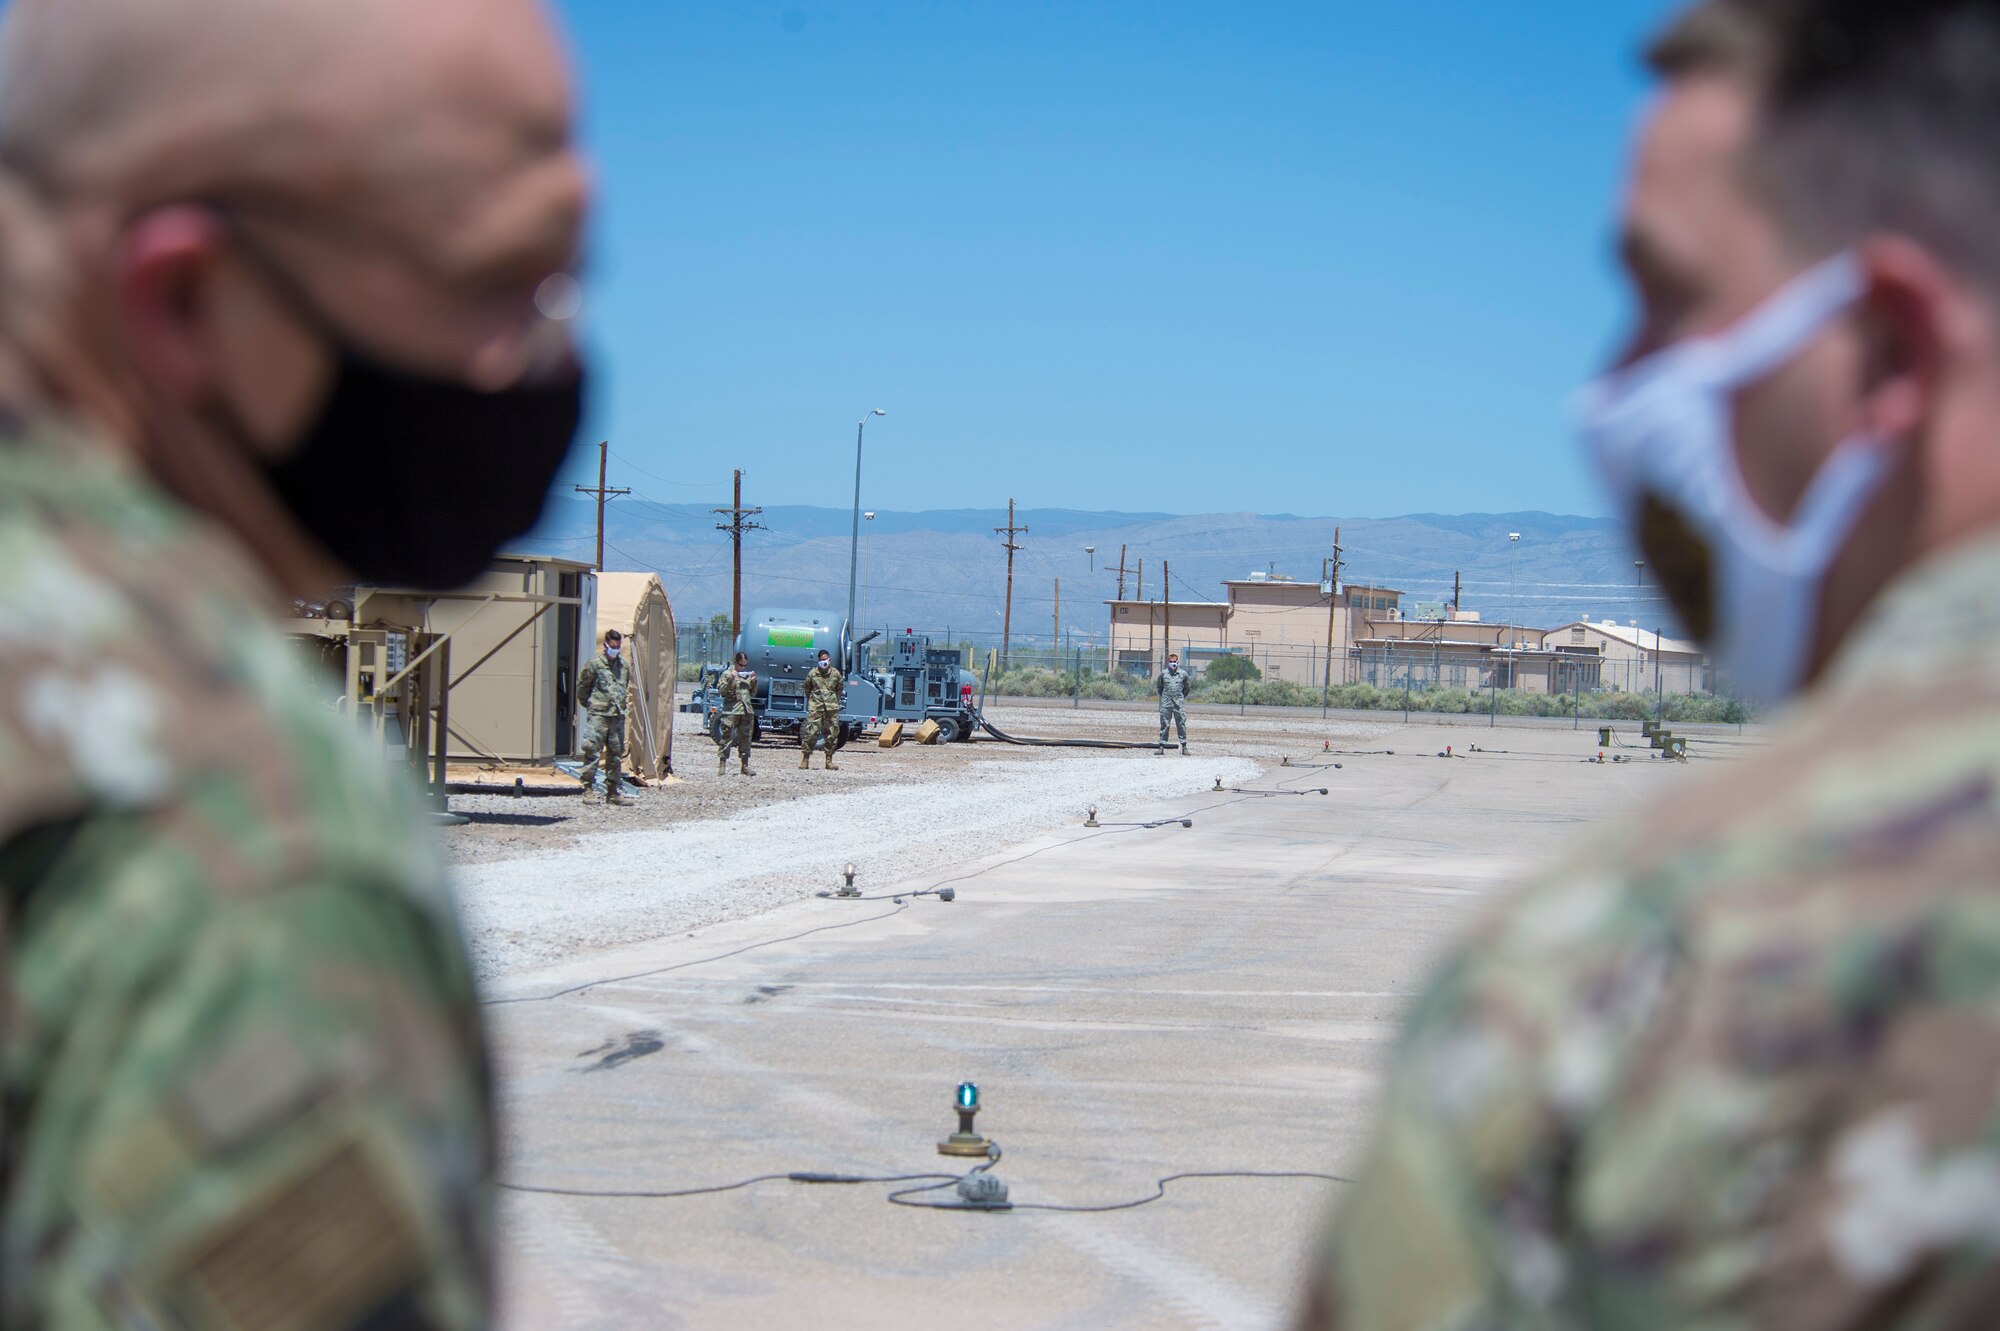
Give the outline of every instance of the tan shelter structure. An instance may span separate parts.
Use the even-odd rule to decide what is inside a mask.
[[[596,574],[589,562],[534,554],[501,554],[471,585],[448,594],[373,587],[355,588],[352,618],[356,627],[405,626],[450,639],[449,757],[458,762],[540,765],[577,751],[581,733],[573,698],[575,677],[591,645]]]
[[[634,693],[627,720],[627,764],[646,780],[659,780],[671,773],[671,751],[678,665],[676,627],[670,605],[658,576],[652,573],[606,572],[597,574],[596,641],[601,644],[604,632],[615,628],[623,637],[623,653],[632,668]]]

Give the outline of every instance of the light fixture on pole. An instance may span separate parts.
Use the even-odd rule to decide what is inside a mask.
[[[847,613],[847,633],[850,643],[855,635],[854,630],[858,566],[858,552],[861,516],[859,505],[863,435],[868,418],[886,416],[886,411],[874,408],[857,423],[855,481],[850,556],[850,583]]]
[[[865,523],[872,524],[878,515],[874,510],[864,511],[862,516]],[[861,616],[865,619],[868,615],[868,607],[866,601],[861,601]],[[854,626],[850,625],[850,634],[854,633]],[[871,577],[872,575],[872,546],[871,548]],[[858,668],[858,664],[849,668]]]
[[[1516,587],[1515,574],[1517,562],[1517,549],[1522,535],[1518,532],[1510,532],[1508,537],[1510,544],[1510,564],[1509,661],[1510,689],[1513,685],[1513,651],[1518,642],[1516,621],[1517,617]]]

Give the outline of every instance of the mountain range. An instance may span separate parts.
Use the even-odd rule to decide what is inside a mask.
[[[1538,512],[1353,518],[1237,513],[1186,515],[1038,508],[1017,510],[1012,623],[1016,641],[1047,641],[1056,626],[1058,579],[1064,636],[1102,634],[1123,548],[1126,595],[1158,598],[1167,565],[1175,601],[1224,601],[1223,581],[1261,574],[1317,581],[1339,535],[1344,583],[1400,589],[1407,603],[1451,601],[1457,576],[1460,605],[1489,619],[1546,628],[1589,616],[1676,630],[1657,591],[1641,570],[1618,520]],[[1006,589],[1005,508],[878,512],[863,525],[857,618],[864,627],[998,638]],[[606,568],[657,571],[683,625],[729,610],[732,558],[725,514],[633,497],[606,505]],[[845,608],[852,510],[784,505],[753,515],[743,541],[743,607]],[[589,560],[594,554],[596,506],[592,499],[553,498],[539,528],[516,548]]]

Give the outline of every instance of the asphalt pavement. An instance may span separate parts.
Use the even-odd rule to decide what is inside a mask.
[[[1342,1184],[1314,1177],[1190,1178],[1148,1205],[1097,1213],[1025,1208],[1133,1203],[1179,1171],[1344,1174],[1365,1142],[1386,1043],[1430,963],[1513,878],[1555,857],[1591,826],[1684,782],[1733,750],[1719,742],[1685,766],[1618,749],[1633,762],[1595,764],[1595,733],[1520,730],[1468,737],[1507,751],[1434,756],[1449,736],[1421,726],[1366,741],[1367,752],[1290,751],[1300,766],[1271,765],[1239,788],[1171,801],[1122,819],[1189,818],[1194,825],[1071,827],[953,872],[956,900],[906,896],[937,881],[889,874],[857,885],[875,901],[812,900],[752,919],[506,977],[488,989],[505,1123],[501,1175],[512,1186],[501,1202],[506,1327],[527,1328],[1267,1328],[1285,1324],[1311,1243]],[[574,1195],[666,1193],[801,1171],[871,1177],[963,1173],[935,1144],[955,1127],[953,1088],[967,1079],[981,1088],[978,1127],[1005,1151],[994,1172],[1024,1209],[995,1213],[913,1209],[887,1200],[902,1184],[768,1181],[687,1197]],[[950,1189],[904,1200],[951,1201]]]

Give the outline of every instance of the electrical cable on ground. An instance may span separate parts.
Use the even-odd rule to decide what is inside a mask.
[[[588,1189],[500,1182],[497,1186],[504,1190],[526,1194],[601,1199],[667,1200],[730,1193],[768,1182],[787,1182],[806,1185],[851,1185],[916,1183],[922,1186],[897,1189],[884,1198],[890,1204],[917,1209],[956,1211],[1034,1211],[1089,1214],[1136,1209],[1164,1199],[1170,1183],[1195,1179],[1298,1179],[1350,1184],[1351,1178],[1315,1171],[1237,1170],[1181,1170],[1155,1179],[1154,1192],[1139,1198],[1105,1204],[1067,1204],[1005,1201],[997,1203],[912,1201],[908,1199],[961,1186],[966,1180],[993,1170],[1003,1155],[997,1142],[988,1158],[965,1174],[919,1173],[896,1175],[867,1175],[804,1171],[762,1174],[728,1183],[683,1189]]]
[[[807,1171],[759,1175],[725,1184],[674,1190],[614,1189],[603,1190],[533,1185],[502,1182],[495,1185],[504,1190],[531,1194],[590,1198],[669,1199],[717,1194],[740,1190],[762,1183],[779,1181],[815,1185],[851,1185],[897,1183],[944,1179],[949,1186],[961,1176],[937,1173],[894,1175],[849,1175]]]
[[[872,921],[886,919],[909,908],[906,904],[899,904],[892,910],[861,918],[819,926],[782,937],[765,940],[713,955],[631,974],[599,978],[545,994],[482,1000],[479,1006],[488,1007],[547,1002],[597,987],[651,977],[730,958],[752,951],[793,941],[828,931],[853,927]]]
[[[709,956],[634,973],[598,978],[544,994],[480,1000],[481,1008],[549,1002],[599,987],[649,978],[739,956],[749,952],[794,941],[825,932],[852,927],[893,916],[909,908],[908,898],[936,895],[941,888],[976,878],[1037,856],[1101,836],[1190,821],[1193,815],[1243,802],[1252,796],[1247,795],[1234,799],[1201,806],[1181,816],[1145,824],[1112,824],[1084,835],[1055,842],[981,868],[940,880],[924,889],[898,893],[873,894],[847,900],[874,901],[890,900],[897,903],[892,910],[851,920],[837,922],[754,943]],[[822,894],[824,899],[837,900],[837,896]]]

